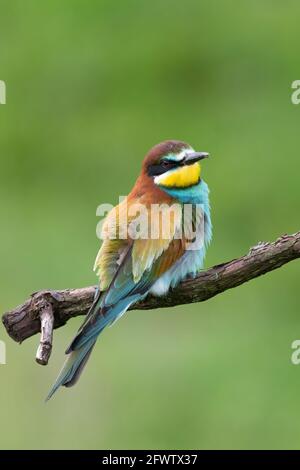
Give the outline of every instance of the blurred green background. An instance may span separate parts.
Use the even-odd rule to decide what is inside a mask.
[[[0,309],[2,313],[23,302],[31,292],[46,288],[80,287],[97,282],[91,268],[100,243],[96,236],[96,207],[102,202],[117,203],[119,195],[126,195],[137,177],[144,154],[153,144],[168,138],[187,140],[197,149],[211,152],[213,158],[205,163],[204,178],[210,185],[215,238],[207,256],[207,266],[240,256],[260,240],[273,240],[282,233],[299,231],[299,140],[300,108],[291,104],[291,82],[300,78],[298,46],[300,5],[298,1],[162,1],[54,0],[0,1],[0,79],[7,83],[7,104],[0,107],[0,217]],[[223,294],[207,302],[164,310],[130,313],[102,336],[82,379],[74,389],[61,391],[46,405],[42,402],[62,363],[65,348],[81,322],[79,317],[55,332],[54,354],[48,367],[38,366],[34,360],[38,337],[32,338],[20,346],[8,338],[1,324],[0,337],[7,345],[7,365],[0,365],[0,448],[81,448],[159,448],[300,448],[300,368],[291,364],[291,341],[300,338],[299,299],[299,263],[294,262],[271,274]]]

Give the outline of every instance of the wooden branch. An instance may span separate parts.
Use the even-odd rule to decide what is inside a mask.
[[[54,319],[53,308],[52,303],[41,297],[41,304],[40,312],[41,334],[39,346],[37,350],[36,356],[36,360],[39,364],[43,365],[47,364],[50,357],[52,351],[53,329],[54,323]]]
[[[227,290],[238,286],[248,281],[280,267],[285,264],[300,257],[300,231],[292,235],[284,235],[272,243],[260,243],[251,249],[248,254],[240,258],[213,267],[201,273],[195,278],[185,280],[167,295],[159,298],[150,295],[144,300],[132,306],[131,309],[138,309],[143,310],[174,306],[184,304],[204,301]],[[7,332],[14,341],[20,342],[41,331],[41,338],[36,358],[37,362],[44,365],[48,363],[52,347],[52,334],[53,328],[63,327],[70,318],[86,314],[92,303],[96,287],[85,287],[87,288],[43,291],[32,294],[29,300],[15,309],[4,314],[2,320]]]

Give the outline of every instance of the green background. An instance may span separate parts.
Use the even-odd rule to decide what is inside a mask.
[[[39,0],[16,1],[0,0],[0,78],[7,83],[7,104],[0,107],[0,217],[0,309],[2,313],[23,302],[31,292],[46,288],[78,287],[96,283],[92,267],[100,243],[96,236],[96,207],[103,202],[116,204],[119,195],[126,195],[137,177],[144,154],[152,145],[168,138],[187,140],[197,149],[211,152],[212,158],[204,164],[203,177],[210,184],[214,235],[206,262],[206,267],[241,255],[260,240],[272,240],[284,233],[299,231],[299,141],[300,107],[291,103],[291,83],[299,78],[299,26],[300,4],[296,1],[143,1]],[[38,366],[34,360],[38,337],[31,338],[20,346],[8,338],[1,324],[0,337],[7,344],[7,365],[0,365],[0,448],[113,448],[300,448],[300,368],[291,364],[291,341],[300,338],[299,303],[299,265],[296,261],[275,272],[203,303],[147,312],[133,311],[104,333],[80,382],[74,389],[60,391],[46,406],[43,401],[62,363],[65,348],[83,319],[77,318],[55,332],[54,352],[48,367]]]

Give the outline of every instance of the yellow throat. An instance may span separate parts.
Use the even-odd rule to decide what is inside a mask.
[[[198,183],[200,178],[201,170],[199,162],[193,163],[195,164],[179,167],[178,169],[170,171],[155,178],[155,183],[166,187],[186,187],[194,185]]]

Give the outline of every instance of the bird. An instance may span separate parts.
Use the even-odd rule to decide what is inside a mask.
[[[202,161],[210,156],[207,152],[197,152],[186,142],[175,140],[166,140],[154,146],[146,155],[143,161],[141,171],[131,192],[116,206],[106,216],[102,229],[102,244],[96,258],[94,269],[99,277],[99,285],[92,305],[76,335],[66,351],[67,357],[64,365],[46,399],[50,399],[60,386],[71,387],[77,382],[89,358],[99,336],[106,327],[119,319],[131,305],[143,299],[149,294],[156,296],[164,296],[185,278],[194,277],[202,269],[207,248],[212,238],[212,227],[208,185],[202,178]]]

